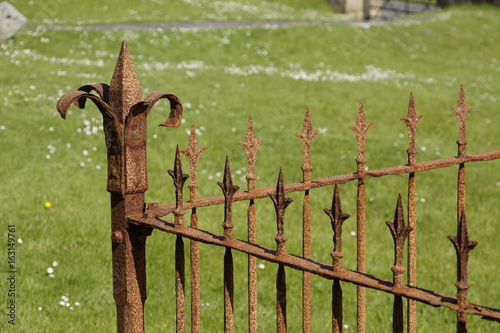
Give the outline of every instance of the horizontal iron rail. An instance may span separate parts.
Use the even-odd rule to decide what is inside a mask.
[[[150,219],[138,216],[128,217],[128,223],[149,227],[204,243],[237,250],[267,261],[285,265],[292,268],[312,273],[327,279],[338,279],[342,281],[404,297],[436,307],[446,307],[458,312],[456,297],[406,285],[395,286],[391,281],[343,268],[333,271],[333,266],[325,263],[287,253],[277,255],[276,250],[234,238],[227,240],[221,235],[185,226],[177,226],[173,223],[157,218]],[[469,304],[466,313],[470,315],[479,315],[488,320],[500,322],[500,310],[479,305]]]
[[[500,159],[500,150],[494,150],[492,151],[470,154],[463,157],[453,157],[420,162],[410,165],[402,165],[364,171],[364,174],[352,173],[317,179],[313,180],[309,183],[300,182],[296,183],[285,184],[285,193],[305,191],[315,188],[345,183],[361,178],[377,177],[418,172],[449,167],[460,164],[481,161],[487,161]],[[239,192],[234,195],[232,202],[263,198],[276,192],[276,187],[271,187],[253,190],[249,192]],[[201,198],[194,201],[183,202],[181,209],[185,210],[207,206],[224,204],[224,196],[215,196],[213,197]],[[176,209],[176,204],[164,205],[150,204],[143,217],[152,218],[162,217],[174,212]]]

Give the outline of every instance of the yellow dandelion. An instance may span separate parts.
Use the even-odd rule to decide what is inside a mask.
[[[52,206],[51,202],[47,201],[46,201],[44,205],[46,208],[50,208]]]

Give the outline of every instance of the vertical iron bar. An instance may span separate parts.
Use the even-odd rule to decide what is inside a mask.
[[[247,188],[249,193],[256,189],[256,181],[257,177],[255,171],[256,154],[259,146],[263,141],[263,139],[257,139],[253,125],[252,118],[248,118],[248,122],[246,136],[246,141],[238,143],[245,149],[248,163],[246,181],[247,179]],[[257,261],[255,257],[248,255],[248,333],[257,333],[258,328],[257,295]],[[253,199],[250,200],[247,212],[247,223],[248,241],[251,243],[257,243],[256,205]]]
[[[366,273],[366,197],[364,177],[366,165],[365,148],[366,134],[372,123],[366,123],[364,110],[362,102],[360,102],[356,126],[350,127],[355,134],[358,142],[357,172],[359,175],[357,193],[357,270],[362,273]],[[357,328],[359,333],[366,332],[366,289],[361,286],[357,286]]]
[[[416,194],[416,182],[415,173],[413,172],[409,174],[408,185],[408,225],[412,230],[409,235],[408,240],[408,260],[407,264],[408,268],[408,285],[412,286],[416,286],[417,278],[417,226],[416,203],[417,199]],[[408,159],[408,164],[411,166],[416,163],[417,150],[415,146],[415,137],[417,124],[422,115],[417,115],[415,110],[413,94],[411,92],[409,102],[407,118],[400,118],[406,125],[408,132],[409,148],[407,149]],[[407,333],[416,333],[416,314],[417,302],[414,300],[408,299],[407,328]]]
[[[287,316],[286,312],[287,310],[286,305],[287,301],[286,292],[286,275],[285,268],[283,264],[279,264],[278,269],[276,282],[277,300],[277,333],[287,333]]]
[[[467,270],[469,251],[473,249],[478,243],[469,240],[466,217],[466,180],[465,163],[460,163],[458,172],[457,189],[457,237],[448,236],[454,245],[457,253],[457,280],[456,284],[457,290],[457,303],[458,307],[457,316],[457,332],[462,333],[467,332],[467,320],[465,311],[468,305],[468,292],[469,286],[467,274]],[[467,106],[465,94],[461,85],[459,95],[457,108],[450,110],[455,114],[458,124],[458,138],[457,142],[458,148],[458,157],[466,157],[466,147],[467,143],[466,136],[466,119],[469,113],[473,108]]]
[[[113,291],[117,314],[117,332],[144,332],[144,303],[146,299],[146,273],[145,252],[146,238],[152,231],[146,227],[130,226],[127,219],[128,216],[144,213],[144,192],[148,189],[146,160],[147,116],[153,106],[159,99],[166,98],[170,101],[171,111],[169,119],[161,125],[177,128],[182,117],[182,107],[179,100],[172,94],[154,93],[143,99],[141,87],[126,43],[122,42],[120,51],[110,84],[95,84],[82,86],[78,90],[66,94],[59,99],[56,108],[64,120],[71,105],[84,109],[87,99],[93,101],[103,116],[103,128],[105,135],[107,150],[108,170],[107,189],[111,194],[111,216]]]
[[[224,306],[225,310],[224,315],[224,333],[230,333],[234,332],[234,294],[233,259],[231,248],[226,247],[224,258]]]
[[[177,236],[175,250],[176,289],[176,332],[185,332],[185,272],[184,243],[181,236]],[[169,175],[172,177],[175,188],[176,204],[176,208],[174,212],[174,223],[177,228],[183,226],[183,219],[185,212],[182,206],[183,202],[183,187],[188,177],[188,175],[182,173],[182,165],[180,157],[180,152],[177,145],[173,170],[168,170]]]
[[[190,239],[190,275],[191,297],[191,332],[194,333],[200,332],[201,328],[201,295],[200,272],[200,265],[199,242]],[[191,212],[190,221],[190,227],[193,228],[198,229],[199,226],[197,213],[196,208],[193,208]]]
[[[200,273],[200,265],[199,242],[190,239],[190,273],[191,295],[191,333],[201,332],[201,318]],[[198,193],[199,185],[197,177],[198,161],[201,154],[207,147],[198,147],[198,143],[196,137],[196,130],[194,124],[192,124],[190,134],[188,149],[180,151],[188,158],[190,169],[190,183],[188,187],[190,191],[190,201],[195,203],[198,199]],[[193,208],[191,212],[190,221],[190,227],[197,229],[199,226],[196,208]]]
[[[311,182],[312,178],[312,172],[313,168],[311,162],[311,144],[314,137],[319,134],[319,130],[313,131],[311,121],[309,110],[307,108],[302,128],[302,132],[295,134],[301,141],[303,152],[303,164],[302,168],[303,174],[303,182],[307,184]],[[311,333],[311,328],[311,273],[303,271],[302,274],[302,329],[303,333]],[[303,258],[310,258],[311,254],[311,215],[310,194],[309,190],[304,192],[303,207]]]
[[[234,332],[234,303],[233,305],[234,296],[233,258],[232,252],[230,247],[226,247],[226,250],[224,258],[224,306],[225,310],[224,315],[224,327],[226,333],[230,333]],[[224,220],[222,226],[224,230],[224,239],[230,242],[233,238],[233,230],[234,224],[232,220],[232,200],[234,195],[239,188],[238,186],[233,185],[228,157],[226,156],[225,168],[224,173],[223,182],[218,182],[218,184],[221,188],[225,199],[224,209],[225,207]]]
[[[276,256],[281,256],[286,254],[286,242],[287,238],[284,233],[284,216],[286,208],[293,200],[285,197],[284,185],[282,169],[280,169],[277,186],[276,187],[276,193],[269,195],[273,201],[275,208],[278,234],[275,238],[277,245]],[[279,264],[276,282],[277,296],[277,330],[279,333],[283,333],[287,331],[286,305],[286,278],[285,269],[283,264]]]
[[[175,254],[175,267],[176,289],[176,332],[181,333],[185,332],[185,269],[184,244],[183,239],[180,235],[176,237]]]
[[[325,213],[330,217],[332,227],[334,234],[333,239],[334,249],[331,255],[333,259],[333,271],[337,271],[342,269],[342,260],[343,256],[342,247],[342,226],[344,222],[350,215],[342,212],[341,202],[337,183],[334,188],[334,192],[331,209],[324,209]],[[342,333],[343,313],[343,301],[342,290],[339,279],[334,279],[332,287],[332,333]]]
[[[410,232],[411,228],[405,225],[404,218],[404,209],[403,209],[401,196],[399,194],[393,222],[386,222],[391,232],[394,242],[394,264],[391,269],[393,272],[393,282],[395,288],[402,287],[403,285],[405,267],[403,266],[404,246]],[[394,295],[393,312],[393,333],[403,333],[404,328],[403,309],[403,303],[401,295]]]

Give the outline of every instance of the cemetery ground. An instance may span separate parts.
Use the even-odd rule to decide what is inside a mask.
[[[176,145],[185,150],[192,122],[197,128],[199,145],[209,147],[200,157],[200,197],[219,195],[225,156],[229,155],[236,184],[245,189],[245,152],[237,143],[244,140],[248,117],[252,117],[258,138],[265,139],[257,155],[257,187],[274,186],[281,166],[287,182],[302,181],[301,143],[293,134],[300,132],[306,108],[310,110],[313,127],[321,132],[312,143],[313,176],[318,178],[355,171],[356,140],[349,126],[355,124],[359,101],[363,100],[367,121],[374,123],[367,136],[367,164],[370,169],[406,163],[407,135],[401,118],[406,116],[410,91],[414,94],[417,113],[424,115],[417,128],[417,161],[456,156],[457,123],[450,109],[456,107],[460,85],[464,86],[468,105],[474,107],[468,117],[468,153],[499,149],[500,135],[498,104],[500,96],[500,9],[484,6],[459,7],[383,24],[339,24],[315,1],[311,12],[297,1],[281,1],[293,19],[303,19],[307,12],[328,24],[303,27],[265,27],[218,29],[187,29],[144,31],[64,31],[39,28],[23,29],[12,39],[0,44],[0,87],[1,203],[0,218],[6,244],[9,225],[16,225],[18,280],[16,331],[23,332],[109,332],[115,330],[115,310],[112,294],[109,195],[106,191],[106,153],[99,111],[89,102],[85,110],[73,108],[64,122],[54,108],[59,97],[86,84],[110,81],[122,39],[127,41],[145,95],[154,91],[176,94],[184,105],[184,120],[178,129],[156,127],[168,117],[168,103],[158,103],[149,117],[148,161],[150,189],[146,192],[147,202],[173,203],[174,193],[167,170],[172,169]],[[454,296],[456,273],[454,248],[446,236],[456,234],[456,172],[428,171],[417,178],[418,212],[418,286]],[[499,162],[487,162],[480,165],[467,164],[468,189],[467,214],[471,239],[480,243],[471,253],[469,272],[471,302],[499,307],[500,291],[496,268],[500,249],[497,232],[499,215],[498,192],[500,187]],[[367,230],[368,273],[392,279],[392,238],[384,221],[392,220],[398,192],[405,196],[406,176],[367,180]],[[173,237],[154,232],[148,240],[148,296],[145,323],[148,332],[171,332],[175,324]],[[28,10],[26,17],[39,17],[35,24],[95,24],[155,20],[168,14],[168,18],[209,19],[218,15],[218,11],[196,9],[177,15],[159,8],[155,17],[142,5],[132,13],[117,7],[115,16],[103,14],[103,6],[91,1],[86,3],[96,16],[92,19],[78,18],[74,8],[43,18]],[[201,246],[202,326],[205,332],[220,332],[223,321],[222,266],[223,250]],[[331,264],[332,233],[329,219],[321,210],[331,206],[331,192],[313,192],[313,257]],[[259,320],[262,331],[274,331],[274,277],[277,267],[262,262],[259,268]],[[355,183],[340,186],[344,211],[352,216],[344,225],[344,267],[355,269]],[[390,331],[392,296],[368,291],[368,323],[377,323],[371,332]],[[317,318],[330,315],[330,281],[313,277],[313,332],[329,331],[326,322]],[[450,331],[454,324],[455,312],[445,309],[418,306],[418,331]],[[246,330],[246,255],[235,254],[237,332]],[[288,271],[289,331],[300,330],[300,272]],[[271,200],[263,199],[258,211],[259,242],[274,248],[275,225]],[[286,214],[289,253],[300,253],[300,238],[301,210],[292,203]],[[344,284],[345,332],[355,331],[355,287]],[[220,233],[223,212],[199,209],[200,224]],[[258,19],[242,6],[226,11],[226,20]],[[499,325],[469,317],[471,330],[479,332],[497,329]],[[234,219],[236,237],[245,239],[245,206]],[[13,329],[3,320],[0,329]]]

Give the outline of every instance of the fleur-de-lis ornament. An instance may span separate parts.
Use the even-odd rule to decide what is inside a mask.
[[[146,158],[146,122],[148,114],[157,101],[165,98],[169,100],[171,108],[169,118],[160,126],[178,127],[182,117],[182,106],[178,98],[174,95],[155,92],[143,99],[142,92],[128,49],[127,44],[123,41],[113,76],[109,86],[102,83],[82,86],[76,91],[68,93],[61,97],[57,104],[57,110],[65,120],[69,107],[73,105],[83,109],[88,98],[94,103],[103,115],[103,126],[108,153],[108,191],[116,193],[126,194],[141,193],[147,190],[147,177],[145,168]],[[144,163],[135,162],[140,161]]]

